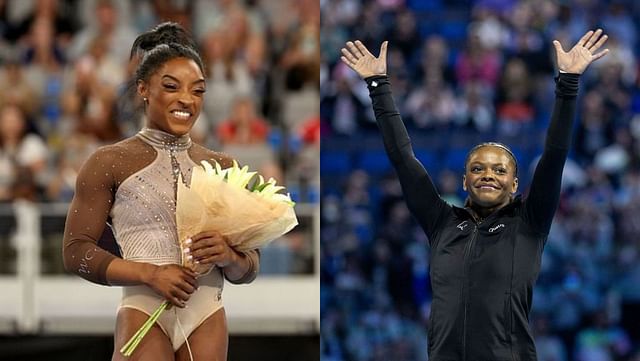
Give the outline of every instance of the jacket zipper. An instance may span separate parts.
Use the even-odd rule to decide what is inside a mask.
[[[463,286],[462,284],[463,292],[463,301],[464,309],[462,334],[462,360],[465,361],[467,360],[466,352],[467,326],[468,298],[468,285],[469,271],[472,251],[474,247],[477,235],[478,230],[478,226],[474,224],[474,227],[471,240],[467,244],[465,249],[464,260],[464,269]]]

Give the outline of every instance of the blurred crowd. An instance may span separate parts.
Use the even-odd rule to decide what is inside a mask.
[[[406,209],[397,179],[385,160],[365,84],[338,59],[345,41],[359,39],[377,56],[381,42],[389,40],[388,71],[396,102],[413,141],[414,147],[446,201],[461,206],[465,197],[461,187],[463,161],[467,151],[480,141],[497,140],[512,146],[520,163],[521,194],[525,192],[542,145],[553,103],[555,70],[551,40],[558,39],[567,51],[587,30],[601,27],[609,37],[610,54],[592,65],[581,78],[573,145],[564,173],[562,199],[544,251],[540,275],[535,289],[531,321],[540,361],[640,361],[640,145],[640,85],[639,66],[640,2],[613,0],[518,1],[512,0],[442,1],[438,0],[321,0],[321,128],[322,132],[321,345],[323,360],[426,360],[428,321],[431,300],[428,240]]]
[[[0,0],[0,206],[21,198],[39,202],[69,202],[73,195],[77,172],[86,158],[100,146],[113,143],[135,134],[145,124],[141,100],[129,91],[133,67],[129,60],[129,50],[136,36],[163,21],[176,21],[193,34],[205,63],[207,88],[203,110],[191,134],[193,140],[212,149],[225,152],[264,175],[287,185],[297,203],[317,202],[319,189],[319,147],[320,123],[318,107],[319,35],[319,5],[317,1],[205,0],[184,1],[156,0],[129,1],[125,0]],[[304,248],[312,249],[311,241],[307,240]]]

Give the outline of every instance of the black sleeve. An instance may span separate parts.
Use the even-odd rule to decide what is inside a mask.
[[[393,100],[390,83],[386,76],[373,76],[365,79],[369,90],[376,119],[378,126],[381,131],[386,152],[399,178],[408,207],[425,231],[430,240],[442,215],[452,208],[441,199],[429,175],[419,160],[415,157],[408,134]]]
[[[579,74],[560,74],[556,79],[556,96],[550,124],[548,129],[543,153],[536,167],[528,196],[525,202],[525,215],[533,229],[543,234],[548,234],[556,210],[559,202],[562,172],[571,144],[571,136],[575,115],[576,99],[578,90]]]

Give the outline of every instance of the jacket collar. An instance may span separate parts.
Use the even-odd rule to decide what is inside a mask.
[[[510,203],[491,214],[483,220],[483,221],[492,217],[502,216],[502,215],[513,212],[517,208],[521,206],[522,202],[522,195],[517,195]],[[454,211],[459,217],[468,219],[476,222],[473,211],[468,207],[462,207],[452,206]],[[464,203],[467,204],[467,202]]]

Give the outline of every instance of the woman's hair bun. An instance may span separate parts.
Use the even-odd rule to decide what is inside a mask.
[[[130,54],[130,59],[134,57],[137,54],[147,52],[159,45],[166,44],[176,43],[190,48],[198,53],[198,49],[197,45],[189,33],[181,26],[177,23],[173,22],[166,22],[159,24],[149,31],[146,32],[137,37],[132,46]]]

